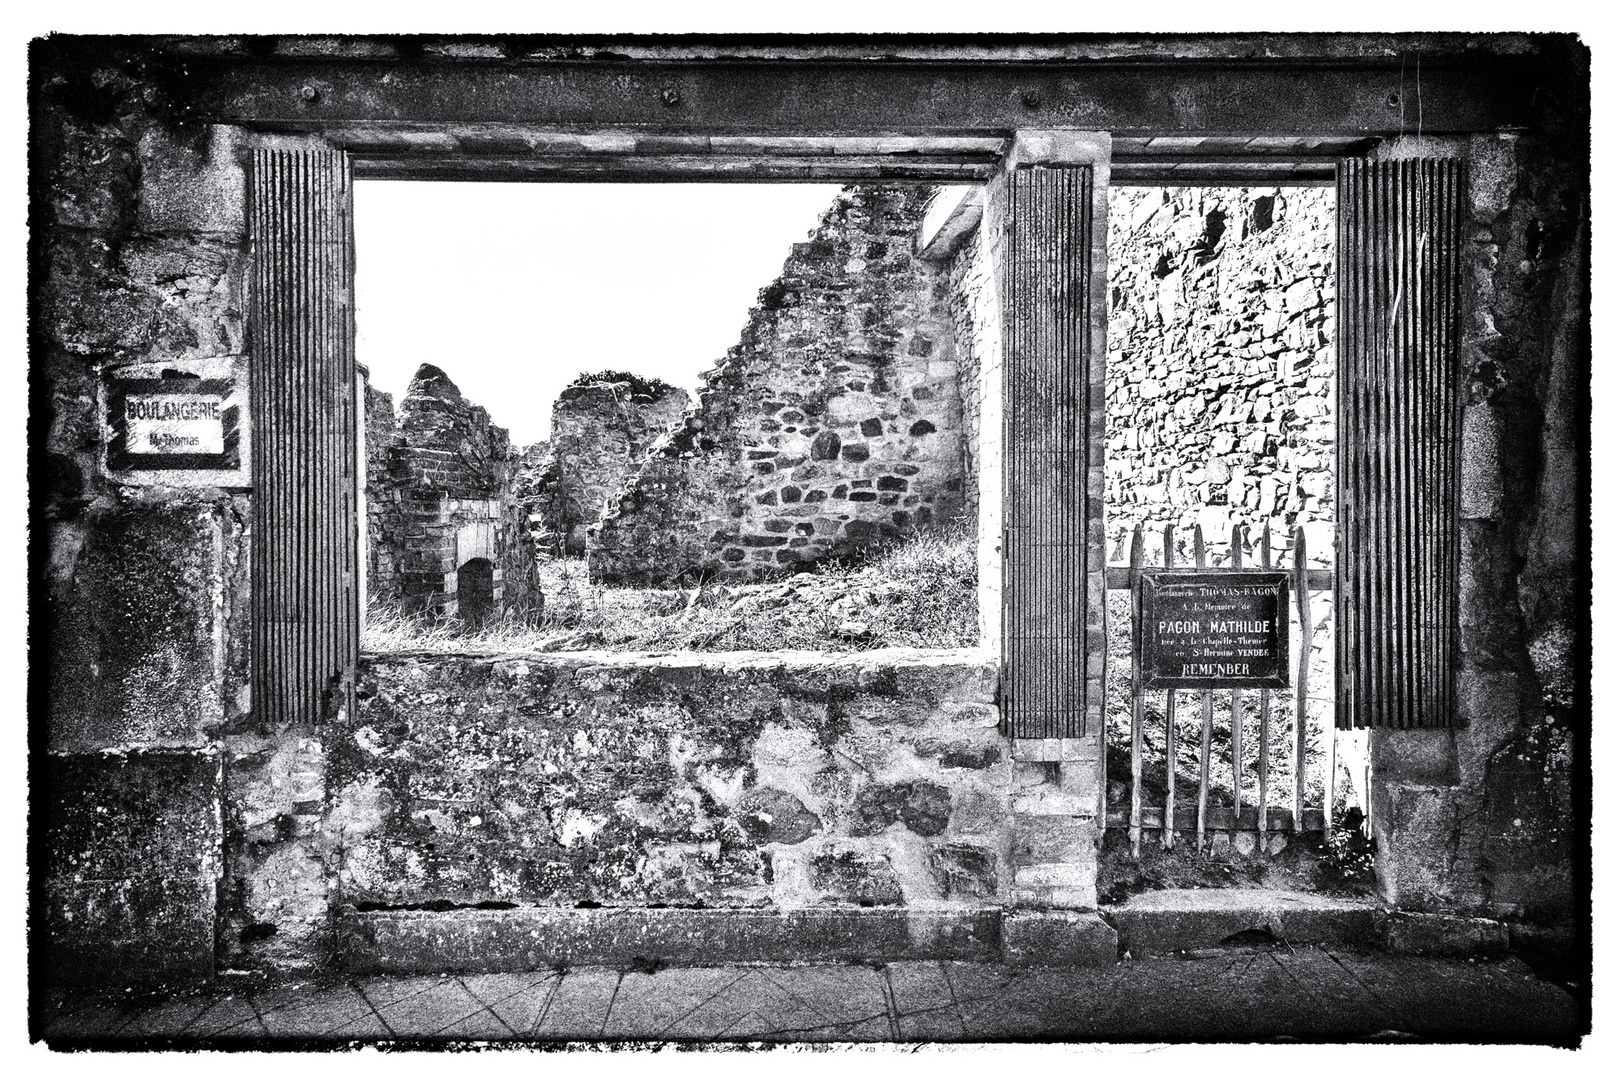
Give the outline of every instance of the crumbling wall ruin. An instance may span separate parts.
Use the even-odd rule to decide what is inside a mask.
[[[519,466],[505,429],[492,425],[487,410],[467,402],[442,369],[424,363],[411,382],[394,423],[388,395],[368,390],[366,434],[389,442],[367,447],[368,604],[376,606],[396,605],[406,613],[427,612],[477,622],[499,617],[525,618],[541,605],[527,513],[512,491]],[[463,575],[482,588],[461,589]]]
[[[346,837],[335,871],[343,903],[360,905],[511,904],[634,906],[656,904],[775,910],[996,904],[1010,890],[1012,764],[996,728],[994,660],[978,652],[893,650],[847,655],[790,653],[655,657],[620,654],[390,654],[366,659],[361,708],[353,723],[331,733],[331,830]]]
[[[679,421],[692,402],[685,391],[656,379],[643,379],[621,372],[605,371],[582,375],[560,393],[551,411],[551,436],[545,456],[529,470],[519,492],[536,520],[536,545],[543,551],[582,557],[586,551],[586,531],[600,520],[606,503],[636,474],[649,449]]]
[[[399,595],[399,563],[403,555],[403,545],[396,541],[403,535],[400,503],[394,494],[390,468],[391,452],[399,436],[393,396],[374,387],[364,366],[360,364],[357,371],[362,382],[365,485],[364,489],[366,601],[368,606],[379,606]]]
[[[608,582],[658,582],[697,576],[753,580],[809,567],[824,559],[855,555],[871,545],[956,516],[962,505],[961,414],[947,277],[915,256],[912,245],[932,191],[920,186],[852,185],[842,192],[807,242],[795,245],[780,276],[762,291],[739,343],[705,376],[698,403],[675,432],[660,442],[601,522],[588,549],[592,576]]]

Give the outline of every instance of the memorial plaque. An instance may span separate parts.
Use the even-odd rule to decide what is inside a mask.
[[[120,470],[205,470],[236,469],[239,464],[239,408],[234,400],[234,382],[227,379],[159,379],[120,379],[110,386],[108,396],[108,466]]]
[[[1145,689],[1281,688],[1289,686],[1288,575],[1279,571],[1216,570],[1144,570],[1137,595],[1137,657]]]

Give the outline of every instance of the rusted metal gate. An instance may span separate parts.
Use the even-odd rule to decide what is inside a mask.
[[[1296,528],[1289,551],[1274,553],[1269,525],[1262,532],[1255,552],[1260,569],[1290,569],[1293,615],[1298,621],[1292,662],[1293,691],[1274,697],[1272,690],[1145,690],[1136,650],[1132,650],[1129,804],[1110,807],[1108,825],[1128,827],[1132,854],[1139,854],[1144,831],[1155,829],[1165,850],[1173,849],[1180,831],[1201,851],[1206,850],[1208,833],[1215,829],[1257,832],[1261,851],[1270,832],[1299,833],[1331,829],[1336,738],[1331,710],[1320,724],[1323,752],[1314,762],[1309,754],[1311,667],[1314,626],[1310,604],[1311,592],[1332,592],[1332,570],[1309,568],[1304,528]],[[1151,694],[1164,694],[1165,794],[1162,805],[1145,805],[1143,792],[1145,705]],[[1194,698],[1201,720],[1197,792],[1179,793],[1175,767],[1177,747],[1176,716],[1185,696]],[[1230,695],[1230,807],[1210,806],[1216,694]],[[1210,557],[1201,528],[1194,528],[1192,539],[1193,567],[1201,570],[1220,562],[1233,569],[1243,569],[1247,536],[1244,527],[1235,525],[1223,560]],[[1110,568],[1109,588],[1136,593],[1144,570],[1144,529],[1139,523],[1133,532],[1129,568]],[[1292,777],[1291,797],[1281,795],[1273,781],[1273,725],[1291,728],[1283,770]],[[1259,745],[1251,756],[1244,751],[1243,725],[1252,700],[1259,714]],[[1307,778],[1314,769],[1323,779],[1323,806],[1306,806]],[[1164,527],[1164,568],[1175,569],[1176,538],[1173,525]],[[1245,806],[1245,794],[1252,776],[1255,798]],[[1140,633],[1133,605],[1132,637]]]

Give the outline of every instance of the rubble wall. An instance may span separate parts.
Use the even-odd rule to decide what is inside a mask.
[[[860,654],[727,654],[642,657],[626,654],[378,655],[364,661],[359,715],[328,744],[332,796],[325,832],[343,838],[337,881],[343,903],[392,905],[512,903],[772,907],[994,903],[1008,895],[1011,761],[997,732],[994,659],[972,652],[889,650]]]
[[[1156,550],[1165,524],[1176,525],[1184,562],[1189,565],[1193,526],[1202,526],[1206,542],[1224,552],[1234,524],[1248,525],[1251,543],[1269,521],[1279,550],[1298,524],[1307,527],[1307,548],[1321,565],[1332,566],[1334,415],[1334,194],[1331,188],[1120,188],[1110,191],[1109,239],[1110,308],[1107,379],[1106,526],[1112,564],[1127,562],[1130,530],[1142,522]]]
[[[914,242],[931,190],[921,186],[852,185],[842,192],[807,242],[795,245],[779,277],[762,291],[739,342],[703,379],[698,402],[678,431],[660,442],[601,522],[588,546],[592,577],[605,582],[658,582],[698,576],[751,580],[797,571],[821,560],[853,555],[876,542],[956,517],[962,506],[961,413],[947,278],[912,254]]]

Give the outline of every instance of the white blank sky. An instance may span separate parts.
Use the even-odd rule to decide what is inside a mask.
[[[418,365],[426,361],[442,367],[470,400],[489,409],[494,423],[510,429],[514,445],[525,445],[549,436],[550,408],[558,392],[583,370],[620,369],[695,391],[698,373],[714,364],[738,338],[759,291],[776,278],[792,244],[805,240],[839,189],[835,184],[518,184],[364,181],[355,185],[358,359],[369,368],[373,385],[394,395],[396,407]]]

